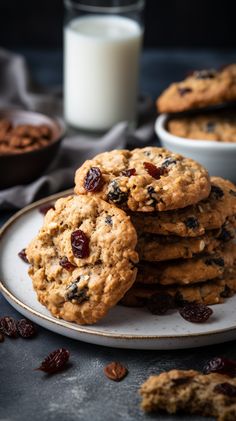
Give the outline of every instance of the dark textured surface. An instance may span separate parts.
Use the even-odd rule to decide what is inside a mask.
[[[200,421],[200,416],[192,416],[144,415],[139,408],[138,388],[150,374],[173,368],[186,368],[201,369],[206,361],[213,356],[222,355],[231,358],[236,358],[236,342],[228,343],[204,348],[173,351],[145,351],[123,350],[101,347],[71,340],[39,328],[38,336],[32,340],[14,339],[6,339],[4,343],[0,343],[0,421],[17,421],[26,420],[45,421],[64,420],[73,421],[77,420],[112,421],[121,420],[125,421],[148,420],[166,421],[183,420]],[[173,79],[177,79],[190,68],[194,68],[217,65],[235,60],[236,56],[235,52],[220,54],[216,52],[181,52],[149,51],[143,55],[141,84],[143,90],[150,93],[153,97],[167,84]],[[31,68],[37,80],[48,85],[54,83],[61,84],[61,53],[50,54],[27,52]],[[61,373],[50,377],[38,371],[34,371],[47,354],[61,346],[69,349],[71,353],[71,364],[67,370]],[[129,368],[129,374],[121,383],[116,383],[109,380],[103,375],[103,367],[114,359],[121,362]],[[11,315],[17,318],[22,317],[0,295],[0,316]],[[0,214],[0,223],[4,222],[10,214]]]

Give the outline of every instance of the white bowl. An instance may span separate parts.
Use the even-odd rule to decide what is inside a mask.
[[[207,168],[210,174],[210,175],[219,176],[230,180],[236,183],[236,143],[199,140],[188,139],[176,136],[167,131],[166,127],[166,123],[169,117],[167,114],[162,114],[157,119],[155,125],[155,131],[163,147],[172,151],[193,159],[197,161]]]

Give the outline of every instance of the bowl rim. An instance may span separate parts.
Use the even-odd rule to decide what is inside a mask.
[[[34,149],[29,151],[25,151],[18,153],[7,153],[1,154],[0,152],[0,159],[3,159],[11,157],[16,157],[25,156],[33,154],[38,153],[41,151],[49,149],[49,148],[55,144],[60,142],[62,140],[66,133],[66,127],[65,123],[61,117],[54,115],[56,116],[50,116],[46,114],[44,114],[40,112],[18,108],[12,108],[8,107],[10,108],[0,108],[0,119],[5,116],[3,115],[6,114],[13,114],[22,113],[30,115],[34,115],[45,118],[51,121],[51,122],[54,126],[57,125],[59,132],[58,136],[57,136],[51,141],[46,145],[43,146],[38,149]],[[30,122],[28,123],[24,123],[26,124],[30,124]],[[9,119],[10,121],[10,117],[9,115]]]
[[[182,137],[171,134],[165,127],[166,121],[172,116],[168,114],[160,114],[157,118],[155,122],[155,131],[160,140],[164,139],[163,138],[171,143],[174,143],[183,146],[183,147],[191,149],[192,147],[198,149],[206,149],[210,148],[215,151],[226,151],[224,150],[232,151],[236,151],[236,142],[223,142],[203,140],[199,140],[187,138]]]

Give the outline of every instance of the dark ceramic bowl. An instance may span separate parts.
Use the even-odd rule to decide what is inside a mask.
[[[0,190],[8,188],[17,185],[27,184],[31,182],[42,175],[43,171],[47,168],[57,154],[61,141],[65,133],[65,128],[62,122],[56,118],[52,118],[42,114],[34,112],[14,109],[10,109],[6,110],[0,110],[0,119],[5,118],[11,121],[15,125],[27,124],[32,125],[45,125],[49,126],[52,132],[52,139],[47,145],[35,150],[14,154],[15,153],[4,154],[0,155]]]

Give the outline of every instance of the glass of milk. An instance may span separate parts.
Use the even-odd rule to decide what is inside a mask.
[[[143,34],[142,15],[144,0],[129,0],[93,1],[65,0],[66,14],[66,19],[64,31],[64,114],[67,124],[75,128],[92,131],[104,131],[121,121],[128,121],[130,126],[134,126],[137,118],[137,109],[139,62]]]

